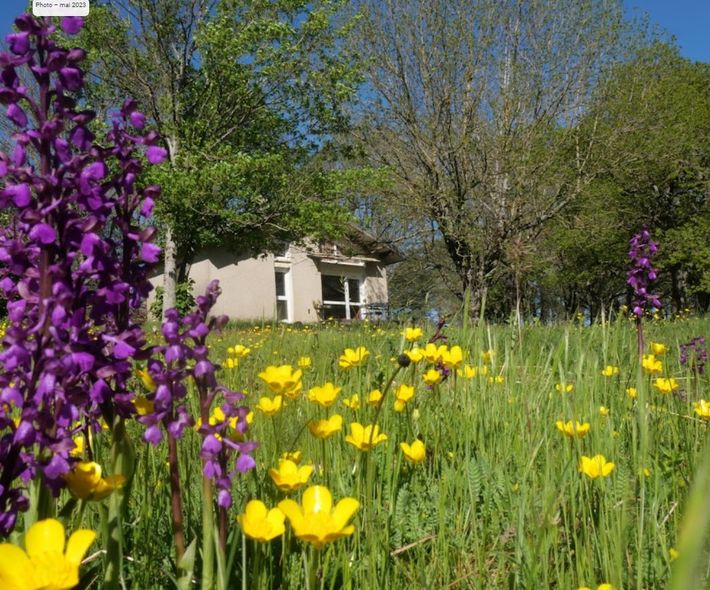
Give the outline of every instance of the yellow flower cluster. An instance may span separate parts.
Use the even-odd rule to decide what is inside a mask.
[[[590,424],[587,422],[581,423],[578,421],[570,421],[564,422],[559,419],[556,423],[556,428],[564,435],[571,438],[582,438],[587,435],[590,429]]]
[[[300,506],[296,501],[290,499],[282,500],[276,508],[268,509],[264,503],[258,500],[252,500],[246,504],[245,512],[236,517],[246,537],[266,543],[285,533],[285,521],[287,517],[295,536],[301,540],[311,544],[318,549],[328,543],[353,534],[355,527],[348,523],[359,507],[359,501],[350,497],[343,498],[334,507],[331,493],[326,487],[317,485],[305,489]]]
[[[240,360],[246,358],[251,352],[251,348],[241,344],[230,346],[227,349],[227,354],[229,355],[225,360],[223,364],[224,368],[232,369],[238,366]]]
[[[618,366],[611,365],[607,365],[602,371],[601,374],[605,377],[609,378],[615,376],[619,374],[620,370]]]

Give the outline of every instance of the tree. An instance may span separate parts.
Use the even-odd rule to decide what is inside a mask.
[[[152,178],[163,186],[163,198],[156,211],[164,226],[164,310],[174,306],[175,281],[178,277],[177,263],[187,264],[198,249],[217,243],[249,251],[263,251],[277,242],[320,232],[334,232],[344,217],[334,197],[332,176],[320,165],[329,149],[329,135],[346,128],[342,107],[353,95],[357,80],[354,70],[337,49],[344,29],[334,21],[339,2],[208,0],[110,0],[93,9],[84,41],[90,48],[94,81],[88,100],[107,106],[128,91],[136,96],[166,143],[172,168]]]
[[[368,104],[363,107],[359,136],[374,163],[389,168],[395,177],[400,200],[408,203],[411,216],[442,242],[458,278],[457,296],[462,300],[467,290],[471,295],[471,313],[476,316],[490,286],[511,262],[509,255],[539,233],[544,225],[578,196],[597,172],[592,159],[597,139],[595,133],[582,134],[578,123],[587,110],[595,90],[634,40],[623,21],[621,2],[536,1],[436,0],[425,3],[403,0],[363,0],[358,3],[363,12],[356,48],[366,66]]]
[[[577,202],[560,216],[556,224],[545,230],[546,246],[553,259],[547,267],[559,288],[573,295],[566,311],[573,311],[579,305],[592,309],[623,300],[627,288],[622,270],[627,263],[628,239],[643,225],[648,225],[659,244],[659,278],[664,298],[678,311],[684,308],[690,295],[696,297],[703,308],[708,284],[704,274],[709,271],[704,255],[709,216],[710,146],[707,130],[710,126],[710,66],[681,58],[676,47],[655,43],[642,51],[629,63],[619,65],[597,94],[581,126],[600,137],[597,159],[599,171],[596,179],[585,188]]]

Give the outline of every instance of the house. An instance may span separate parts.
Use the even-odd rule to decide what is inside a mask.
[[[344,238],[337,241],[307,241],[302,244],[291,243],[280,253],[271,253],[255,257],[239,256],[220,248],[207,249],[197,256],[189,267],[188,278],[194,281],[193,293],[202,293],[210,281],[218,279],[223,293],[212,311],[216,314],[225,314],[234,320],[250,320],[275,319],[286,322],[312,322],[331,318],[341,320],[364,319],[386,319],[388,296],[386,266],[402,260],[400,253],[392,247],[377,241],[374,237],[357,228],[350,228]],[[163,284],[163,275],[159,273],[150,280],[155,287]]]

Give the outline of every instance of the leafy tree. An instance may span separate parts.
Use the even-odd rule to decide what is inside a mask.
[[[614,74],[600,90],[582,125],[599,137],[595,157],[600,172],[583,192],[575,205],[567,209],[555,225],[546,230],[547,247],[556,260],[550,266],[558,288],[573,294],[568,312],[579,306],[593,308],[623,299],[626,289],[623,272],[619,272],[627,263],[628,239],[642,225],[648,225],[660,243],[659,259],[661,287],[676,309],[683,309],[688,295],[700,297],[707,292],[703,277],[708,267],[702,254],[708,227],[708,185],[710,175],[710,66],[681,58],[675,47],[657,44],[644,50],[632,61],[615,68]]]
[[[136,96],[166,143],[172,167],[150,179],[161,183],[164,195],[156,211],[164,226],[165,273],[164,310],[175,305],[175,281],[198,250],[218,243],[242,251],[262,252],[277,243],[310,234],[335,233],[345,217],[334,192],[338,172],[327,170],[325,164],[332,149],[330,138],[348,126],[343,107],[352,97],[358,80],[354,69],[338,48],[348,24],[337,21],[338,2],[215,0],[107,0],[94,7],[83,42],[89,46],[94,81],[87,100],[107,108],[128,91]]]
[[[409,204],[409,217],[443,244],[458,278],[457,296],[463,300],[465,291],[471,292],[471,314],[477,315],[488,288],[509,269],[520,278],[520,261],[510,256],[538,235],[544,224],[577,198],[597,172],[592,159],[598,138],[594,133],[583,133],[579,124],[597,88],[636,40],[623,20],[621,2],[532,1],[440,0],[424,3],[405,0],[363,0],[357,3],[363,11],[356,48],[366,61],[367,87],[359,135],[372,162],[392,170],[400,200]]]

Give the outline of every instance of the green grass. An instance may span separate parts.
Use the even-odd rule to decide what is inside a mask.
[[[693,319],[670,323],[647,323],[646,340],[666,343],[670,350],[663,358],[663,375],[676,377],[681,386],[675,395],[660,395],[639,369],[633,325],[623,320],[587,328],[575,324],[518,329],[485,325],[446,329],[449,345],[462,345],[466,363],[481,368],[481,351],[497,351],[488,375],[467,379],[453,375],[431,391],[420,381],[426,363],[401,370],[394,383],[416,383],[416,394],[403,413],[394,412],[392,390],[388,393],[377,422],[389,439],[365,455],[344,441],[350,421],[370,424],[377,409],[365,405],[355,412],[342,404],[342,398],[383,387],[397,367],[394,357],[406,346],[398,328],[370,326],[291,329],[282,326],[233,329],[212,340],[213,359],[223,362],[229,345],[244,344],[253,350],[235,369],[223,369],[220,378],[226,386],[246,391],[249,405],[254,407],[261,395],[270,395],[257,375],[268,365],[295,364],[300,356],[311,356],[313,365],[303,373],[304,393],[272,419],[257,412],[248,435],[259,441],[256,470],[236,481],[230,520],[228,588],[304,588],[304,561],[316,558],[290,531],[267,546],[244,540],[234,518],[249,499],[262,499],[270,508],[283,498],[266,473],[292,445],[317,466],[310,482],[329,486],[336,500],[351,495],[360,501],[354,536],[328,544],[322,551],[318,585],[323,588],[590,588],[607,581],[617,589],[666,588],[673,569],[669,549],[678,547],[681,523],[708,426],[693,413],[692,401],[709,396],[707,380],[678,365],[678,344],[708,332],[708,322]],[[131,424],[138,459],[126,523],[126,587],[136,589],[175,588],[166,450],[140,443],[141,426]],[[201,535],[201,472],[198,435],[191,432],[179,443],[187,543]],[[323,444],[302,427],[308,419],[325,416],[326,411],[305,399],[309,388],[330,381],[343,389],[330,412],[344,415],[344,431]],[[609,477],[591,480],[578,472],[579,456],[600,454],[617,465]],[[338,368],[338,358],[345,347],[366,346],[371,354],[365,366],[347,371]],[[414,467],[405,462],[398,444],[421,436],[428,450],[427,461]],[[568,439],[555,429],[556,420],[588,421],[592,429],[584,439]],[[700,531],[695,543],[702,568],[689,588],[707,588],[710,565]],[[99,506],[91,504],[82,516],[84,525],[98,525]],[[620,367],[619,375],[606,379],[600,372],[608,363]],[[565,382],[576,386],[571,394],[557,392],[554,385]],[[101,560],[95,560],[87,569],[89,582]],[[504,375],[504,383],[489,383],[489,376]],[[639,398],[633,400],[625,391],[636,386]],[[610,409],[606,418],[599,413],[600,405]]]

